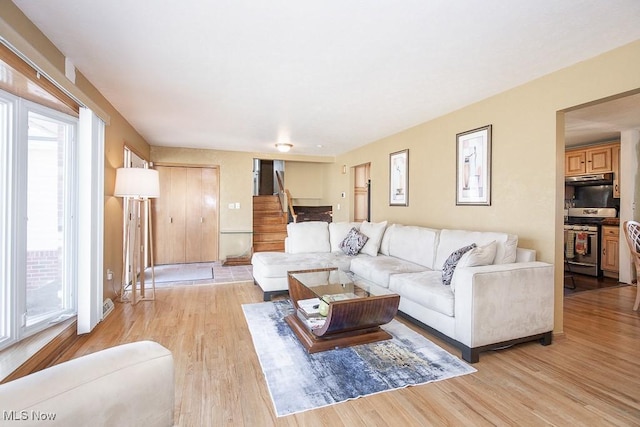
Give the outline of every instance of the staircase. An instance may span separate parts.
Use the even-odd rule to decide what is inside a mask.
[[[277,251],[284,252],[284,241],[287,235],[286,227],[288,220],[288,215],[282,211],[279,198],[277,195],[253,196],[253,252]]]

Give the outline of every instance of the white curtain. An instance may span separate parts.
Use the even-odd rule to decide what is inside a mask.
[[[104,122],[89,109],[80,107],[78,147],[78,208],[78,240],[77,279],[78,287],[77,304],[78,308],[77,323],[78,334],[89,333],[102,319],[103,273],[104,208]]]

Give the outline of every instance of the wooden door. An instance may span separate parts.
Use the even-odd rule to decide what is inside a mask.
[[[170,220],[171,216],[171,168],[163,167],[155,167],[159,174],[160,193],[160,197],[152,200],[152,213],[154,248],[154,258],[156,264],[166,264],[171,263],[171,246],[167,243],[171,241],[171,224]]]
[[[156,264],[169,264],[216,261],[218,257],[218,191],[219,174],[217,168],[179,167],[157,166],[160,178],[160,197],[154,200],[153,209],[154,232],[155,243],[154,247]]]
[[[186,236],[185,251],[185,262],[201,262],[202,240],[201,226],[202,216],[202,189],[201,168],[186,168],[186,178],[185,199],[186,209],[185,232]]]
[[[165,243],[168,247],[169,256],[168,263],[185,263],[186,237],[185,231],[186,223],[186,196],[187,174],[186,168],[174,168],[170,168],[170,196],[166,201],[170,204],[169,211],[169,240]],[[160,198],[163,198],[161,193]]]
[[[201,213],[203,220],[201,224],[202,247],[201,248],[201,260],[205,262],[218,260],[218,242],[219,230],[218,226],[219,222],[218,207],[219,169],[215,168],[202,168],[202,198]]]
[[[370,163],[361,165],[354,167],[354,221],[359,222],[369,220],[368,216],[369,206],[368,198],[370,174]]]

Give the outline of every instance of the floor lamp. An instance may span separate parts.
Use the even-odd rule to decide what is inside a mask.
[[[141,300],[155,300],[155,281],[153,240],[150,199],[159,197],[159,178],[158,171],[144,168],[132,168],[117,168],[116,173],[116,179],[114,195],[125,198],[130,216],[127,219],[124,239],[122,281],[121,293],[120,297],[123,302],[127,301],[135,304]],[[144,250],[144,242],[141,230],[140,212],[144,209],[144,217],[148,226],[148,236],[152,285],[152,296],[146,296],[145,285],[144,262],[143,258]],[[131,267],[131,295],[130,299],[125,299],[125,291],[128,284],[127,277],[128,263]],[[138,296],[138,268],[140,268],[140,287]],[[132,253],[130,263],[126,262],[130,253]],[[133,223],[133,234],[131,229]]]

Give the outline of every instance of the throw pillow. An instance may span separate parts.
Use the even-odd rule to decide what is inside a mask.
[[[361,251],[362,253],[367,254],[371,256],[377,256],[379,251],[381,242],[387,225],[387,220],[379,223],[372,223],[364,220],[360,228],[360,232],[368,237],[369,239]]]
[[[463,255],[467,252],[478,246],[474,243],[470,244],[472,245],[465,246],[455,251],[448,257],[443,266],[442,275],[442,281],[444,285],[449,286],[451,282],[456,266]]]
[[[464,254],[460,259],[456,267],[468,267],[488,265],[493,264],[497,248],[497,243],[495,240],[483,246],[478,246]]]
[[[354,227],[348,232],[348,233],[344,240],[340,244],[340,249],[346,254],[350,256],[356,256],[364,246],[368,240],[368,237],[361,233]]]

